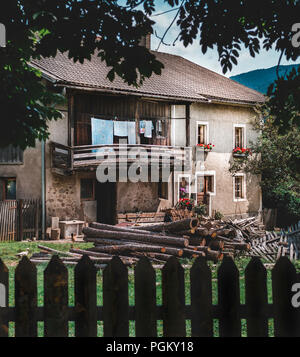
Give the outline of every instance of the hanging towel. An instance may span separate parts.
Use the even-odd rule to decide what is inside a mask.
[[[104,120],[95,118],[91,118],[92,134],[92,145],[108,145],[113,144],[113,122],[109,120]],[[97,152],[101,150],[102,149],[97,149],[99,150],[93,150],[93,152]]]
[[[136,143],[136,123],[133,121],[129,121],[127,122],[128,134],[128,144],[131,145],[135,145]]]
[[[114,135],[116,136],[123,137],[127,137],[128,135],[128,128],[127,121],[114,121]]]
[[[141,121],[140,122],[140,134],[144,134],[145,132],[145,121],[143,120]]]
[[[147,138],[152,138],[152,135],[153,125],[152,121],[145,121],[145,132],[144,136]]]

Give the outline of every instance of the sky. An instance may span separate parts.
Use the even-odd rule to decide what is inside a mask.
[[[205,55],[202,52],[199,45],[199,40],[185,48],[180,40],[176,42],[175,46],[172,45],[173,41],[178,37],[179,29],[175,22],[165,38],[164,42],[172,46],[169,46],[162,44],[160,46],[159,51],[179,55],[189,60],[220,74],[223,74],[221,66],[218,60],[218,54],[216,49],[212,50],[208,49]],[[279,53],[274,50],[264,51],[266,50],[261,50],[259,55],[257,55],[253,58],[246,49],[243,48],[238,59],[238,65],[233,66],[232,70],[228,72],[224,75],[228,77],[257,69],[267,68],[278,65]],[[160,37],[163,35],[166,29],[170,24],[177,11],[175,11],[157,16],[153,16],[152,20],[156,22],[154,29]],[[170,9],[169,5],[165,4],[163,0],[156,0],[156,10],[155,15]],[[160,40],[153,33],[151,40],[151,49],[156,50]],[[281,61],[281,65],[294,64],[297,62],[288,61],[283,58]],[[126,0],[120,0],[119,3],[124,3]]]

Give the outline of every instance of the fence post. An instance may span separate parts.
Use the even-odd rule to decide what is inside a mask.
[[[21,199],[17,201],[17,206],[18,224],[18,241],[22,241],[23,239],[23,200]]]
[[[68,337],[68,271],[67,269],[57,255],[54,255],[48,265],[44,272],[44,337]]]
[[[268,302],[267,291],[267,273],[265,268],[261,262],[259,258],[253,257],[250,262],[247,266],[245,272],[245,292],[247,315],[247,337],[268,337],[268,326],[267,311],[266,311]]]
[[[163,303],[164,316],[163,321],[163,333],[164,337],[186,337],[185,318],[185,297],[184,274],[184,270],[179,262],[176,257],[171,256],[167,262],[164,266],[162,270],[162,281]]]
[[[191,269],[190,273],[191,287],[191,298],[192,318],[191,322],[192,334],[193,337],[213,337],[213,329],[212,306],[212,280],[211,271],[206,262],[206,259],[203,257],[198,257],[194,263]]]
[[[0,287],[1,287],[0,291],[1,295],[0,298],[1,302],[0,307],[0,337],[8,337],[8,319],[4,314],[2,308],[8,307],[9,285],[9,274],[8,269],[1,259],[0,257]]]
[[[293,294],[292,289],[293,284],[297,283],[298,279],[295,267],[292,264],[287,257],[280,257],[272,271],[272,286],[273,294],[274,316],[274,328],[276,337],[300,337],[300,322],[299,317],[300,313],[299,309],[292,306],[292,298]]]
[[[82,259],[78,263],[75,268],[75,309],[76,313],[75,326],[75,337],[97,337],[97,307],[96,284],[96,277],[97,271],[93,263],[87,255],[83,255]]]
[[[128,288],[128,270],[118,256],[114,256],[104,270],[103,277],[103,309],[104,331],[104,337],[129,337],[129,311]]]
[[[157,335],[156,305],[156,278],[154,269],[149,261],[147,257],[142,257],[139,261],[135,269],[135,301],[136,323],[136,337],[156,337]]]
[[[224,259],[218,271],[218,301],[220,313],[219,323],[220,337],[241,337],[241,323],[239,311],[240,305],[240,293],[239,276],[239,272],[232,258],[228,257],[224,257]]]
[[[36,337],[37,335],[36,306],[37,308],[37,273],[36,268],[33,263],[31,263],[27,257],[23,257],[21,261],[18,265],[15,271],[15,337]]]

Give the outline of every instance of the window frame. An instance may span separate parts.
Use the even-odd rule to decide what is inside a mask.
[[[81,178],[80,181],[80,200],[83,201],[95,201],[95,179],[93,178]],[[93,184],[92,187],[92,196],[88,198],[82,198],[81,195],[82,181],[85,180],[91,180]]]
[[[198,139],[199,126],[203,126],[205,127],[204,140],[204,145],[207,145],[209,142],[209,122],[205,121],[197,121],[196,124],[196,138],[195,142],[197,146],[199,144]]]
[[[180,197],[180,180],[183,178],[188,178],[188,191],[189,189],[188,196],[189,200],[191,197],[191,174],[178,174],[177,178],[178,179],[174,182],[177,183],[177,199],[179,203]]]
[[[246,183],[246,175],[243,173],[238,173],[234,175],[233,176],[233,201],[236,202],[240,202],[247,201]],[[237,198],[236,195],[236,179],[237,177],[241,177],[242,179],[242,198]]]
[[[239,146],[236,146],[236,128],[241,128],[242,130],[242,145],[239,147],[243,148],[242,147],[246,148],[247,146],[246,128],[246,124],[234,124],[233,127],[233,149],[234,149]]]
[[[197,190],[198,188],[198,177],[211,176],[213,180],[212,185],[213,191],[210,191],[208,192],[210,196],[215,196],[216,194],[216,172],[213,170],[209,171],[199,171],[195,173],[195,186],[196,196],[198,192]]]
[[[0,177],[1,182],[2,180],[1,185],[2,197],[3,197],[2,201],[15,201],[17,198],[17,181],[16,177]],[[7,199],[6,190],[6,185],[8,180],[13,181],[15,181],[16,189],[16,197],[13,199]]]

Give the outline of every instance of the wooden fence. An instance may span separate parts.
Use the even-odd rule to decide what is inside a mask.
[[[75,321],[75,337],[97,337],[97,321],[103,321],[105,337],[129,337],[129,320],[135,321],[135,335],[139,337],[157,337],[157,320],[163,320],[163,336],[168,337],[186,337],[186,320],[191,320],[191,333],[193,337],[201,336],[206,337],[214,336],[213,320],[217,318],[219,326],[219,336],[224,337],[241,337],[241,319],[246,319],[248,336],[268,336],[268,319],[274,319],[274,336],[300,336],[300,318],[299,309],[292,306],[291,302],[293,294],[292,287],[298,280],[296,269],[286,256],[279,259],[272,271],[272,304],[268,304],[267,273],[265,268],[258,258],[252,258],[245,271],[245,304],[240,304],[240,284],[239,271],[231,258],[226,257],[218,270],[218,305],[212,305],[212,274],[204,258],[200,257],[194,263],[190,271],[190,282],[189,286],[191,301],[190,306],[185,303],[185,271],[176,258],[172,256],[162,269],[162,305],[157,306],[156,291],[156,273],[147,258],[142,258],[135,268],[134,275],[135,306],[129,306],[128,279],[128,270],[118,257],[114,257],[103,271],[103,286],[97,287],[96,276],[97,272],[91,260],[85,255],[75,268],[75,306],[68,306],[68,271],[57,255],[53,257],[44,272],[44,299],[43,306],[37,306],[37,271],[35,266],[24,256],[15,271],[15,306],[0,308],[0,336],[8,336],[8,321],[15,321],[15,336],[37,336],[37,321],[44,321],[44,336],[67,337],[69,321]],[[0,283],[6,286],[6,307],[8,301],[8,269],[0,259]],[[103,291],[103,306],[97,306],[97,288]]]
[[[36,236],[37,240],[40,235],[41,231],[41,201],[38,199],[27,199],[21,200],[0,201],[0,241],[19,241],[30,238],[30,239]]]

